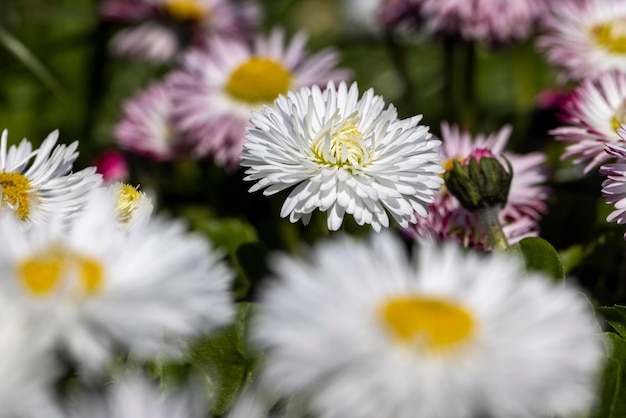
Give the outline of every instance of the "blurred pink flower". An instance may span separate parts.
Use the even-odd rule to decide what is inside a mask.
[[[574,158],[574,164],[586,163],[584,170],[585,174],[611,157],[604,150],[606,144],[621,142],[620,138],[616,131],[622,122],[626,122],[626,73],[612,71],[593,78],[586,78],[574,89],[569,98],[562,107],[562,119],[567,125],[549,131],[558,140],[569,143],[561,159]]]
[[[174,102],[174,114],[176,127],[194,140],[194,154],[200,158],[211,154],[218,165],[231,169],[238,168],[244,140],[245,127],[250,125],[251,112],[260,110],[263,105],[271,105],[278,96],[305,86],[320,85],[325,86],[329,80],[338,82],[349,78],[349,71],[335,68],[339,60],[339,55],[334,49],[328,48],[311,55],[306,50],[306,35],[299,33],[287,43],[283,29],[274,29],[269,36],[257,36],[252,46],[242,41],[220,38],[212,39],[208,49],[196,49],[189,52],[183,57],[183,70],[172,73],[170,77]]]
[[[114,54],[125,57],[146,59],[158,62],[165,62],[172,59],[187,46],[202,44],[207,36],[222,35],[233,37],[250,37],[260,18],[260,10],[255,3],[226,0],[104,0],[100,6],[100,14],[105,19],[114,22],[133,25],[115,34],[109,46]]]
[[[184,137],[177,132],[172,122],[172,101],[170,89],[163,82],[155,82],[146,89],[137,93],[123,104],[123,114],[121,119],[115,127],[114,135],[120,147],[125,150],[159,161],[170,160],[178,157],[184,154],[187,147]]]
[[[508,241],[513,244],[525,237],[537,235],[541,215],[547,211],[547,200],[550,193],[549,188],[543,185],[547,178],[547,173],[543,165],[547,159],[543,153],[537,152],[521,155],[504,151],[512,129],[507,125],[499,131],[490,135],[479,134],[473,137],[466,131],[462,131],[458,126],[451,126],[444,122],[441,127],[443,143],[441,149],[444,170],[450,170],[455,160],[461,163],[467,162],[471,157],[479,158],[485,156],[504,157],[510,162],[513,169],[513,175],[507,203],[498,215]],[[453,238],[465,246],[480,248],[489,248],[488,240],[477,215],[465,210],[455,198],[443,186],[435,197],[435,202],[428,206],[429,214],[427,218],[418,218],[417,225],[402,232],[415,239],[428,239],[436,241]]]
[[[402,0],[398,1],[386,1],[379,11],[382,20],[389,26],[407,22],[415,24],[423,24],[428,32],[438,35],[457,37],[467,40],[483,41],[489,44],[496,44],[514,41],[523,41],[530,36],[541,13],[544,8],[544,0]]]
[[[102,174],[103,178],[103,184],[106,185],[117,182],[123,182],[127,181],[129,174],[127,161],[122,153],[116,150],[109,150],[99,155],[94,162],[96,168],[96,172]]]
[[[562,81],[570,79],[580,79],[590,76],[595,76],[604,71],[617,70],[626,71],[626,3],[622,0],[560,0],[546,2],[548,7],[542,18],[542,24],[544,31],[544,35],[538,38],[538,46],[546,52],[548,61],[560,68]]]

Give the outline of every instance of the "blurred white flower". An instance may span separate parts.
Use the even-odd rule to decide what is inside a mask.
[[[0,403],[1,407],[0,416],[10,418],[18,417],[29,418],[61,418],[60,412],[53,397],[54,381],[58,373],[58,367],[54,362],[52,334],[46,324],[36,324],[32,322],[27,313],[10,303],[3,296],[0,305],[0,376]]]
[[[336,230],[341,226],[345,213],[351,214],[359,225],[370,224],[376,231],[389,226],[388,212],[403,228],[416,221],[416,213],[420,216],[427,216],[426,204],[433,202],[435,193],[443,181],[438,174],[443,171],[437,146],[441,143],[431,138],[427,127],[419,124],[421,115],[400,121],[392,104],[385,109],[385,101],[369,88],[360,99],[357,83],[349,87],[343,82],[337,88],[332,81],[324,91],[316,86],[279,96],[274,107],[265,106],[260,112],[254,112],[251,121],[255,127],[249,129],[240,165],[247,167],[245,180],[258,181],[250,189],[250,193],[264,188],[264,195],[271,195],[288,188],[295,186],[284,203],[280,215],[295,222],[301,219],[306,225],[315,209],[328,212],[327,222],[329,230]]]
[[[45,224],[52,213],[66,217],[80,210],[86,203],[88,193],[102,183],[102,176],[96,173],[96,167],[91,167],[72,173],[72,166],[78,155],[76,141],[69,145],[56,145],[59,131],[53,131],[35,151],[30,142],[24,138],[18,145],[7,146],[7,130],[3,130],[0,142],[0,213],[9,210],[25,225],[38,224]]]
[[[12,237],[0,243],[0,287],[12,300],[23,305],[55,330],[62,345],[88,370],[98,371],[105,365],[117,347],[128,349],[138,358],[152,358],[156,355],[179,356],[186,347],[188,338],[204,334],[231,321],[234,311],[230,290],[233,274],[202,237],[187,233],[182,223],[154,218],[127,231],[121,230],[112,195],[104,190],[97,190],[91,195],[89,204],[74,219],[68,231],[53,224],[47,227],[33,227],[25,231],[11,218],[0,219],[0,235]]]
[[[207,416],[205,408],[195,404],[189,394],[181,391],[164,397],[157,385],[141,375],[135,375],[123,379],[110,386],[107,395],[85,393],[77,396],[68,408],[67,417],[72,418],[82,418],[86,417],[97,418],[200,418]]]
[[[534,417],[549,415],[566,415],[584,411],[594,400],[596,380],[604,358],[604,351],[591,308],[585,298],[575,289],[554,283],[547,277],[526,271],[516,258],[501,253],[485,259],[474,253],[464,253],[457,246],[422,246],[413,260],[407,260],[403,242],[387,233],[373,235],[369,241],[356,241],[346,238],[324,243],[309,251],[309,261],[281,254],[272,260],[273,270],[277,276],[260,294],[260,309],[253,323],[252,341],[264,357],[263,380],[266,386],[286,396],[294,395],[309,399],[312,412],[328,418],[370,418],[374,410],[376,416],[402,418],[461,418],[481,416]]]

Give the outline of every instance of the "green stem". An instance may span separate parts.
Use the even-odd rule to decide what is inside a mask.
[[[474,41],[465,42],[463,73],[462,107],[461,110],[461,122],[466,126],[468,130],[473,131],[475,127],[476,121],[477,106],[476,105],[476,67],[477,63],[476,54],[476,46]]]
[[[398,74],[401,78],[404,84],[404,88],[402,98],[403,108],[409,109],[413,113],[417,111],[418,102],[415,93],[415,89],[409,69],[409,65],[406,58],[406,52],[404,47],[395,41],[394,37],[392,32],[388,31],[385,34],[385,43],[392,62]]]
[[[494,251],[505,252],[509,247],[508,241],[503,231],[498,218],[499,209],[495,206],[480,210],[478,213],[480,220],[488,236],[491,247]]]
[[[444,79],[443,84],[443,98],[445,109],[446,118],[452,122],[457,120],[457,107],[454,93],[455,63],[455,40],[450,37],[445,37],[443,40],[443,75]]]

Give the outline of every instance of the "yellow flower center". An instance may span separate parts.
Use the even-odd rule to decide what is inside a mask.
[[[451,301],[414,295],[395,298],[386,301],[380,308],[379,314],[394,338],[403,344],[418,344],[428,352],[441,352],[465,342],[472,336],[475,326],[473,317],[467,310]]]
[[[234,98],[251,104],[268,103],[273,101],[281,94],[285,94],[289,89],[291,81],[291,74],[281,64],[269,59],[255,57],[240,65],[231,75],[226,88],[227,92]]]
[[[119,221],[122,223],[128,223],[133,218],[142,199],[147,199],[146,195],[135,187],[124,183],[119,183],[119,188],[117,189],[116,202],[116,209]]]
[[[451,170],[454,166],[454,161],[458,161],[459,163],[463,163],[464,159],[463,157],[458,157],[456,158],[449,158],[445,160],[442,164],[443,169],[447,172],[447,171]]]
[[[624,100],[617,109],[611,121],[612,129],[615,130],[621,128],[621,123],[626,123],[626,99],[624,99]]]
[[[317,162],[321,164],[342,167],[346,166],[350,167],[361,166],[369,160],[370,154],[364,139],[364,135],[357,127],[360,118],[352,115],[329,129],[323,130],[317,138],[312,142],[311,149]],[[342,118],[337,112],[330,121],[331,125],[335,125],[333,121]]]
[[[201,4],[199,0],[167,0],[163,6],[164,13],[179,21],[199,21],[205,18],[209,12],[206,7]]]
[[[602,46],[609,50],[610,52],[618,54],[626,54],[626,18],[618,18],[610,21],[598,24],[592,27],[591,31],[597,42]]]
[[[54,248],[49,251],[24,260],[17,265],[17,275],[25,289],[35,296],[44,297],[55,291],[66,278],[73,277],[77,280],[75,289],[83,295],[91,295],[99,291],[103,283],[103,274],[101,264],[96,260],[78,255],[62,249]]]
[[[29,213],[30,209],[30,196],[29,192],[32,188],[29,179],[20,173],[18,172],[4,172],[0,172],[0,184],[2,197],[0,203],[3,206],[7,206],[12,209],[18,218],[25,220]]]

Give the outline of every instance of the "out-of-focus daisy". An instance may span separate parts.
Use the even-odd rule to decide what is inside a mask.
[[[123,154],[116,150],[110,150],[103,153],[97,157],[94,163],[97,173],[101,174],[103,178],[103,184],[106,185],[120,181],[127,181],[129,174],[128,164]]]
[[[120,225],[123,230],[128,230],[138,226],[144,224],[149,220],[153,210],[153,206],[151,200],[144,192],[140,191],[138,187],[123,183],[119,182],[109,185],[108,190],[113,196],[115,203],[115,210]]]
[[[563,0],[559,1],[546,1],[547,11],[544,15],[543,22],[545,29],[545,34],[538,39],[538,46],[545,50],[549,61],[563,70],[562,75],[564,79],[580,79],[610,70],[617,70],[626,71],[626,3],[620,0]]]
[[[511,133],[511,126],[505,126],[497,132],[486,135],[481,133],[474,136],[455,125],[450,125],[444,122],[441,127],[443,143],[441,149],[444,170],[452,169],[453,161],[465,162],[472,157],[484,155],[499,157],[504,157],[510,162],[513,169],[513,176],[506,205],[499,211],[499,219],[509,243],[514,243],[525,237],[537,235],[541,215],[547,211],[547,200],[549,196],[549,189],[542,184],[547,180],[547,171],[543,166],[547,157],[539,151],[523,155],[506,152],[505,148]],[[460,204],[443,186],[433,203],[429,205],[429,217],[418,220],[416,226],[411,226],[406,232],[415,238],[429,238],[438,241],[451,237],[468,247],[488,248],[488,239],[477,215],[465,210]]]
[[[51,334],[48,327],[34,324],[25,312],[15,306],[2,295],[0,306],[0,372],[2,376],[0,383],[0,402],[2,409],[0,416],[4,417],[45,418],[61,418],[60,411],[56,408],[52,393],[54,381],[57,376],[57,366],[53,363],[54,357],[52,353],[53,348]]]
[[[118,346],[129,350],[140,359],[157,355],[179,356],[187,343],[187,339],[226,324],[231,320],[234,310],[229,292],[233,274],[203,238],[185,233],[185,225],[154,218],[127,231],[121,230],[112,195],[104,190],[96,190],[91,194],[89,204],[73,218],[69,231],[52,225],[21,230],[12,218],[0,219],[0,235],[12,237],[0,243],[0,287],[14,301],[29,310],[55,331],[62,346],[87,369],[100,370]]]
[[[504,254],[482,259],[476,253],[464,253],[457,246],[424,246],[413,260],[407,260],[402,242],[390,234],[374,234],[368,243],[344,239],[325,243],[310,251],[310,262],[284,255],[272,259],[273,270],[278,277],[261,293],[259,314],[252,328],[252,341],[264,355],[263,379],[266,385],[287,396],[294,394],[309,399],[313,413],[329,418],[370,418],[374,410],[378,416],[408,418],[461,418],[481,416],[532,417],[581,413],[593,402],[597,376],[604,358],[604,351],[589,304],[576,289],[555,284],[543,275],[528,273],[516,259]]]
[[[105,396],[85,393],[77,395],[69,407],[66,416],[73,418],[91,417],[96,418],[198,418],[207,417],[205,407],[193,403],[191,397],[179,392],[165,396],[161,392],[156,384],[148,380],[145,376],[138,375],[125,378],[108,387],[108,392]]]
[[[186,147],[184,136],[178,133],[173,124],[173,107],[170,89],[163,82],[156,82],[126,101],[123,106],[123,116],[116,126],[114,134],[117,141],[121,148],[136,154],[145,156],[155,160],[170,160],[182,155]]]
[[[171,60],[175,55],[189,45],[201,44],[206,36],[221,35],[236,37],[248,37],[259,20],[259,9],[254,3],[225,0],[104,0],[100,7],[100,12],[104,19],[121,23],[136,24],[137,26],[121,30],[111,41],[111,48],[114,54],[130,58],[142,58],[160,62]]]
[[[391,1],[381,7],[381,14],[388,23],[408,22],[422,23],[429,32],[437,35],[457,37],[467,40],[476,40],[494,44],[506,42],[525,40],[530,36],[543,9],[544,0],[520,0],[516,1],[500,0],[402,0],[398,2]]]
[[[605,144],[622,142],[616,131],[622,122],[626,122],[626,73],[614,71],[601,74],[598,78],[588,78],[582,81],[573,91],[563,107],[563,120],[568,125],[551,130],[550,134],[554,135],[556,139],[569,143],[561,159],[574,158],[573,162],[577,164],[585,163],[584,173],[588,172],[610,158],[609,154],[604,152]]]
[[[609,155],[618,159],[617,162],[605,165],[600,168],[600,174],[606,177],[602,185],[602,192],[608,204],[614,205],[615,209],[606,219],[610,222],[616,222],[619,224],[626,224],[626,142],[622,144],[606,144],[606,151]],[[623,126],[616,131],[622,139],[626,141],[626,125],[621,125]],[[626,240],[626,232],[624,237]]]
[[[241,162],[242,166],[247,167],[245,180],[256,181],[249,192],[263,189],[266,196],[295,186],[283,204],[280,215],[296,222],[301,219],[306,225],[315,209],[328,212],[327,222],[329,230],[336,230],[341,226],[345,213],[351,214],[359,225],[370,224],[376,231],[389,226],[388,212],[403,228],[416,221],[416,216],[427,216],[426,205],[434,200],[433,195],[442,183],[439,153],[436,149],[440,142],[431,138],[427,127],[419,124],[422,115],[403,120],[398,119],[396,109],[390,104],[385,110],[385,101],[370,88],[360,98],[356,82],[349,87],[343,82],[337,87],[331,82],[325,90],[306,87],[278,98],[274,107],[265,106],[261,112],[254,112],[251,121],[256,127],[249,129]]]
[[[58,216],[67,217],[81,209],[86,202],[88,193],[102,183],[102,176],[96,173],[96,167],[90,167],[71,174],[72,166],[78,155],[76,141],[69,145],[57,145],[58,131],[50,133],[38,149],[34,150],[30,142],[24,138],[18,145],[7,146],[8,131],[4,130],[0,140],[0,212],[9,211],[24,225],[29,225],[46,222],[49,215],[54,214]]]
[[[252,46],[244,42],[230,39],[213,39],[207,50],[199,49],[188,53],[184,58],[183,64],[184,70],[171,75],[175,105],[175,112],[178,127],[196,140],[195,153],[199,156],[212,155],[218,164],[231,168],[238,167],[245,135],[244,127],[249,125],[250,111],[261,109],[264,104],[271,104],[279,95],[303,86],[324,85],[330,80],[337,81],[346,79],[349,75],[347,70],[335,69],[339,58],[338,53],[333,49],[328,48],[311,55],[305,50],[306,36],[301,32],[286,44],[284,30],[274,29],[268,37],[259,35]]]

